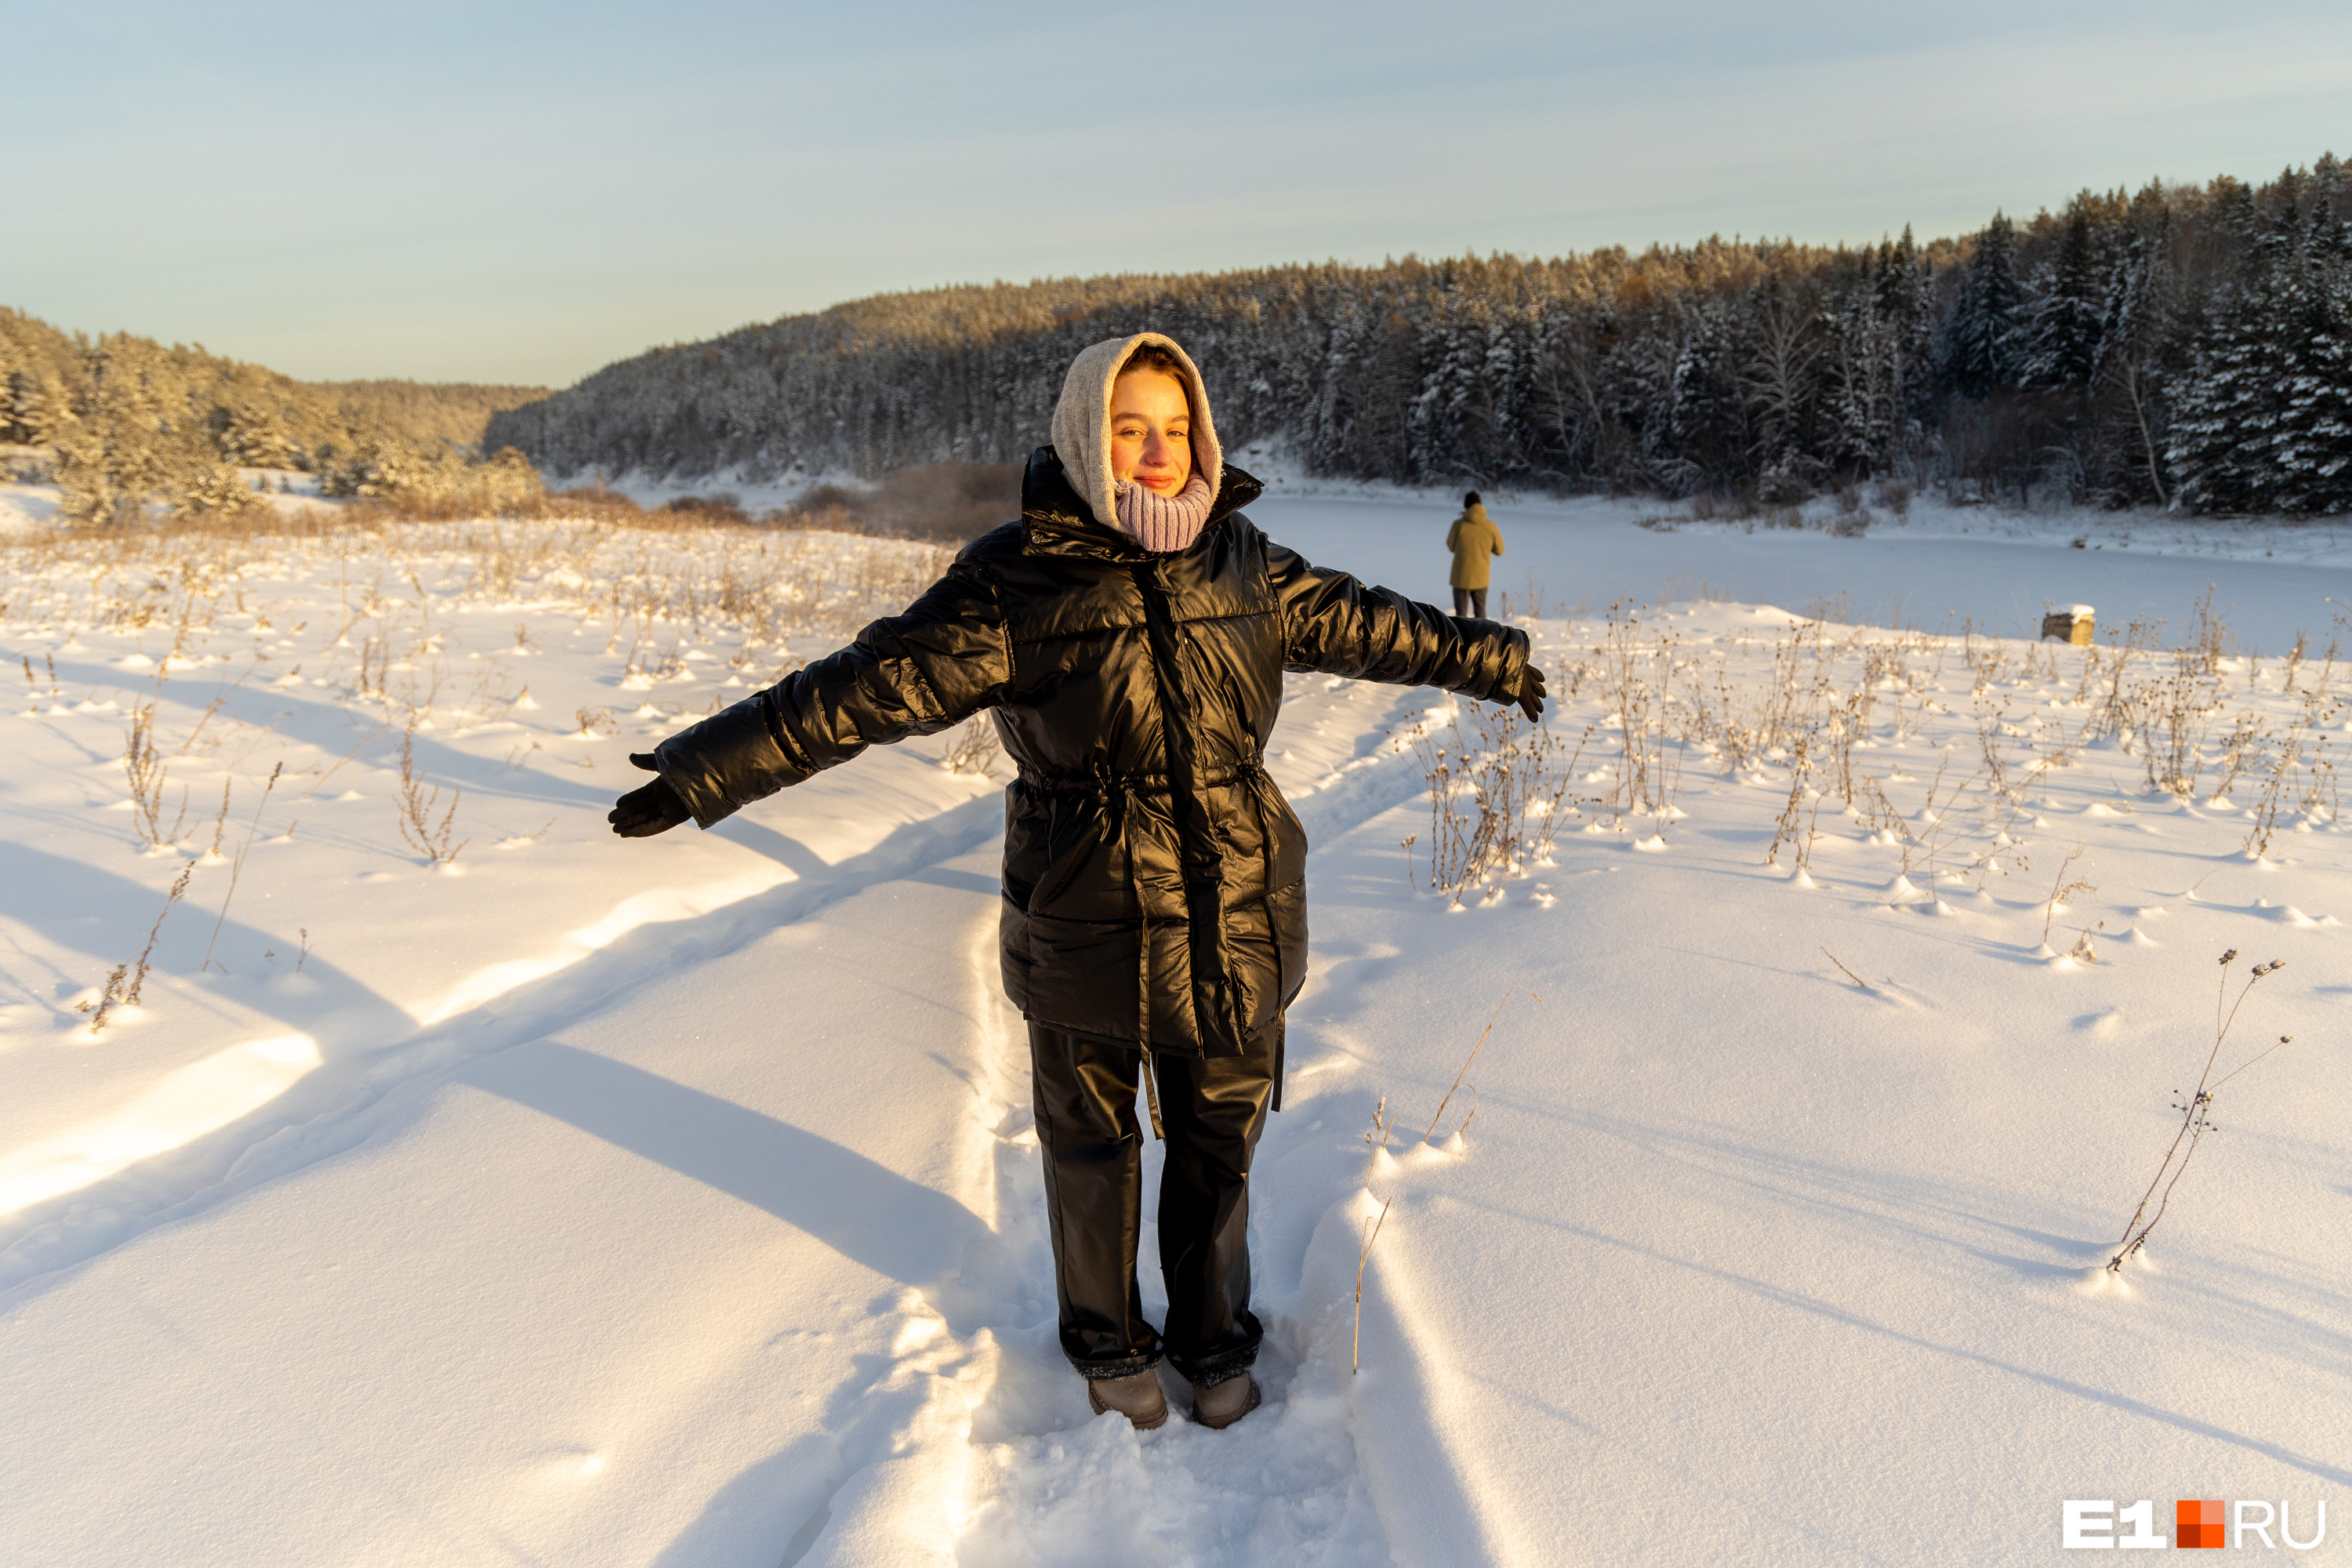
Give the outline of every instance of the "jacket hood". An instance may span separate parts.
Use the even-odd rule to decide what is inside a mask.
[[[1169,350],[1179,363],[1192,417],[1192,470],[1217,484],[1223,479],[1223,458],[1204,384],[1196,366],[1180,345],[1163,334],[1147,331],[1099,342],[1080,352],[1068,371],[1052,423],[1052,443],[1077,495],[1103,525],[1118,528],[1115,488],[1110,459],[1110,408],[1117,376],[1139,348],[1152,343]]]

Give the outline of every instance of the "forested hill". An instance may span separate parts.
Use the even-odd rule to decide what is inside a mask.
[[[29,315],[0,307],[0,441],[46,447],[99,401],[100,389],[109,377],[137,380],[160,405],[182,403],[225,438],[229,454],[255,467],[307,467],[366,436],[480,454],[484,425],[493,415],[549,395],[547,387],[418,383],[398,379],[305,384],[264,367],[214,355],[199,346],[170,345],[130,334],[71,335]],[[158,406],[164,417],[181,412],[175,406]]]
[[[381,380],[295,384],[328,399],[353,429],[382,431],[419,444],[438,443],[470,455],[486,456],[496,448],[483,445],[487,422],[497,414],[549,396],[550,388],[534,386]]]
[[[329,493],[379,494],[387,476],[457,470],[480,454],[485,423],[498,412],[546,396],[547,388],[378,381],[311,384],[191,347],[127,334],[70,335],[36,318],[0,307],[0,442],[47,449],[47,472],[64,487],[67,514],[79,521],[119,519],[157,501],[177,511],[217,510],[243,492],[237,468],[300,468],[317,472]]]
[[[879,296],[616,363],[558,395],[492,416],[485,441],[519,447],[545,468],[685,476],[845,468],[871,477],[925,461],[1016,461],[1043,438],[1066,366],[1085,343],[1145,327],[1177,336],[1203,365],[1228,442],[1278,436],[1318,473],[1414,482],[1489,482],[1788,500],[1862,479],[1942,484],[1958,495],[2051,495],[2113,505],[2174,502],[2211,510],[2352,510],[2352,176],[2333,154],[2256,187],[2235,179],[2081,195],[2021,225],[1998,214],[1975,236],[1855,248],[1735,241],[1528,260],[1512,257],[1047,281]]]

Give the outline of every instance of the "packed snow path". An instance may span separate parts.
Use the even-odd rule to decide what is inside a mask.
[[[1536,626],[1579,763],[1549,854],[1476,879],[1459,900],[1429,892],[1428,746],[1456,743],[1452,706],[1423,695],[1295,676],[1272,763],[1310,831],[1317,971],[1293,1016],[1290,1081],[1253,1183],[1268,1406],[1224,1435],[1094,1419],[1055,1349],[1022,1034],[994,980],[996,781],[945,767],[949,738],[877,752],[705,834],[618,845],[601,826],[626,751],[761,678],[786,650],[564,599],[563,584],[449,586],[429,563],[329,644],[352,588],[292,551],[204,590],[242,614],[99,625],[86,573],[13,579],[4,631],[33,675],[6,751],[0,1173],[12,1195],[0,1237],[0,1537],[26,1563],[1912,1563],[2040,1561],[2056,1550],[2059,1499],[2216,1496],[2292,1501],[2297,1535],[2352,1477],[2352,1310],[2340,1279],[2352,1177],[2340,1039],[2347,852],[2318,766],[2344,743],[2338,664],[2218,657],[2197,788],[2150,793],[2150,741],[2090,733],[2099,700],[2071,650],[1821,628],[1751,605]],[[2145,1259],[2113,1279],[2099,1268],[2176,1125],[2166,1100],[2203,1058],[2222,947],[2292,964],[2251,998],[2235,1040],[2297,1039],[2238,1081]],[[1781,685],[1815,705],[1874,696],[1849,759],[1895,814],[1844,810],[1829,777],[1759,738]],[[461,875],[432,870],[392,830],[403,728],[415,760],[464,790]],[[150,700],[171,774],[198,803],[152,852],[124,809],[124,725]],[[94,1036],[86,1012],[189,866],[141,1005]],[[1419,1142],[1482,1026],[1517,986],[1433,1148]],[[2263,758],[2306,747],[2260,853]],[[1349,1374],[1360,1238],[1387,1205],[1365,1273],[1361,1375]],[[2223,792],[2220,752],[2240,715],[2267,728]],[[866,597],[897,591],[887,563],[841,545]],[[1794,799],[1809,868],[1768,852]],[[2050,905],[2051,877],[2074,849],[2084,889]],[[2013,788],[1969,779],[1989,734]],[[1396,1131],[1374,1155],[1361,1136],[1384,1096]],[[2347,1561],[2339,1520],[2310,1562]]]

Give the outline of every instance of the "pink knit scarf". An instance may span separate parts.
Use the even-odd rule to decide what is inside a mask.
[[[1208,521],[1214,493],[1212,486],[1197,469],[1179,494],[1167,498],[1129,480],[1114,480],[1118,526],[1136,539],[1147,551],[1160,554],[1184,551],[1195,542]]]

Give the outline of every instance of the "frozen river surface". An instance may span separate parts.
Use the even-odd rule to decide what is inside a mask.
[[[1632,525],[1674,510],[1659,502],[1544,500],[1489,507],[1509,547],[1495,566],[1494,586],[1522,610],[1531,575],[1551,614],[1566,607],[1598,614],[1621,597],[1641,605],[1708,599],[1827,610],[1837,620],[1936,630],[1967,618],[2000,635],[2033,635],[2046,604],[2094,603],[2102,626],[2122,626],[2135,619],[2164,620],[2178,636],[2210,584],[2217,611],[2242,640],[2265,652],[2284,652],[2301,629],[2324,644],[2335,614],[2352,598],[2352,531],[2339,522],[2305,525],[2156,522],[2087,513],[2024,519],[1922,505],[1900,526],[1884,519],[1863,538],[1727,524],[1685,524],[1667,530]],[[1445,528],[1455,510],[1442,497],[1421,510],[1387,498],[1275,496],[1254,505],[1251,515],[1273,536],[1316,560],[1442,603],[1446,594]]]

